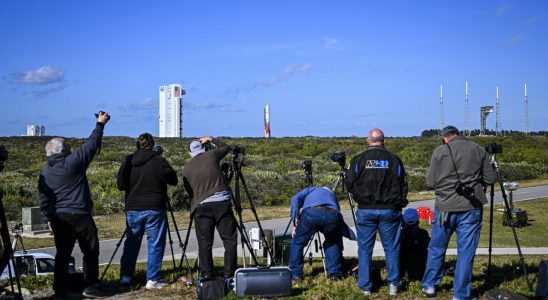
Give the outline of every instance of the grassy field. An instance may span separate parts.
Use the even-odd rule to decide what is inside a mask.
[[[548,226],[548,198],[543,198],[538,200],[517,202],[516,207],[527,210],[529,217],[529,226],[516,228],[521,246],[524,247],[535,247],[548,246],[548,242],[544,239],[539,239],[538,236],[544,236]],[[119,214],[104,216],[95,217],[97,225],[100,239],[115,239],[121,236],[125,227],[125,222],[124,215]],[[515,241],[510,227],[506,226],[502,226],[502,212],[496,210],[503,206],[497,205],[495,208],[493,226],[493,247],[510,247],[515,246]],[[261,220],[265,220],[277,218],[288,217],[290,209],[286,206],[273,206],[269,207],[261,206],[257,208],[257,212]],[[24,237],[24,243],[26,248],[30,249],[53,246],[53,237],[45,238],[34,238]],[[480,247],[488,247],[489,213],[487,207],[484,212],[481,237],[480,242]],[[189,212],[175,212],[175,217],[179,230],[185,230],[188,226]],[[243,216],[245,222],[255,219],[250,209],[244,209]],[[430,225],[424,221],[421,226],[430,232]],[[348,201],[341,201],[341,207],[348,209]],[[456,247],[454,236],[449,247]],[[169,217],[171,230],[174,231],[174,227]]]
[[[195,286],[186,286],[180,280],[181,275],[188,275],[174,270],[171,262],[164,262],[164,277],[170,283],[165,289],[158,291],[146,291],[143,286],[146,278],[146,268],[144,264],[138,264],[136,270],[134,291],[119,294],[117,284],[119,277],[119,266],[115,265],[111,266],[105,278],[105,285],[115,299],[155,298],[160,299],[196,299]],[[473,290],[481,296],[491,289],[498,288],[509,290],[529,296],[534,296],[534,292],[529,291],[523,273],[519,268],[519,259],[514,256],[498,256],[493,258],[491,279],[487,281],[487,256],[476,256],[474,267]],[[293,295],[284,299],[362,299],[363,297],[357,285],[356,277],[351,276],[336,282],[331,282],[324,276],[321,260],[315,260],[312,265],[306,264],[304,271],[305,277],[303,281],[293,285]],[[23,278],[21,285],[43,296],[51,295],[52,276],[41,278],[31,277]],[[396,299],[412,299],[423,298],[419,281],[404,282],[404,288]],[[527,256],[525,259],[530,282],[535,289],[539,261],[548,257],[544,256]],[[442,283],[438,290],[438,299],[452,299],[452,276],[444,276]],[[384,284],[373,289],[373,296],[369,299],[395,299],[388,296],[387,288]],[[373,260],[375,265],[381,268],[381,275],[384,280],[386,275],[384,261],[378,258]],[[233,291],[224,299],[239,299]],[[216,259],[215,263],[220,273],[222,263],[221,259]],[[448,265],[454,262],[455,257],[447,257],[446,261]],[[244,299],[254,299],[249,296]]]

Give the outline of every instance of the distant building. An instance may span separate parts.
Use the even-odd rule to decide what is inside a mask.
[[[41,125],[27,125],[27,136],[45,136],[45,126]]]
[[[169,84],[171,85],[159,86],[159,137],[182,137],[183,135],[182,117],[183,113],[183,102],[182,97],[185,93],[180,84]]]

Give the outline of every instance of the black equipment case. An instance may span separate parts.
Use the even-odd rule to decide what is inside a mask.
[[[247,296],[267,297],[290,296],[291,294],[291,270],[287,267],[256,267],[252,268],[240,268],[236,270],[235,275],[236,294],[240,297]]]

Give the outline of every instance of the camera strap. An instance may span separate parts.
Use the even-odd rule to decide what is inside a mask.
[[[456,174],[458,183],[463,184],[460,179],[456,166],[453,156],[451,148],[448,143],[446,144],[449,150],[450,155],[453,166]]]

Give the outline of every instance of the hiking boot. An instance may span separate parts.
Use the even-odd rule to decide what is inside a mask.
[[[397,296],[397,295],[399,291],[399,287],[395,285],[391,284],[389,286],[389,295],[392,296]]]
[[[433,287],[427,287],[429,288],[424,287],[422,288],[422,292],[424,293],[426,297],[431,298],[437,297],[436,296],[436,289],[433,285]]]
[[[98,299],[103,298],[109,296],[106,292],[102,290],[100,285],[98,282],[97,284],[91,285],[85,288],[82,294],[84,297],[94,299]]]
[[[145,289],[150,290],[158,290],[163,288],[168,285],[163,279],[159,279],[157,280],[148,280],[146,284]]]

